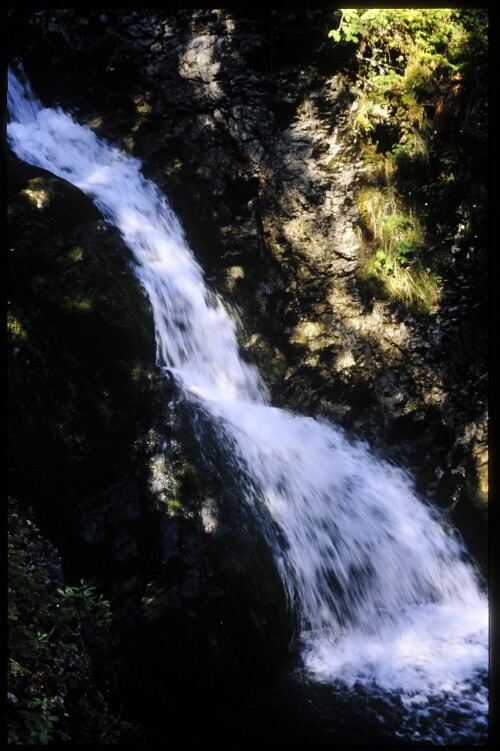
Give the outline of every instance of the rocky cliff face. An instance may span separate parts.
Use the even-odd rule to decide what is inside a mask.
[[[325,46],[329,20],[322,11],[136,10],[40,10],[10,12],[11,55],[23,59],[29,77],[45,104],[72,109],[76,117],[144,161],[144,171],[165,190],[211,283],[239,314],[242,352],[259,365],[277,404],[335,421],[415,473],[417,488],[446,508],[478,558],[485,562],[485,503],[487,456],[485,322],[477,312],[483,306],[468,238],[461,233],[459,215],[448,218],[455,240],[441,307],[426,315],[368,293],[358,274],[366,250],[355,199],[364,182],[366,169],[354,137],[350,112],[353,101],[346,59]],[[225,619],[241,582],[235,566],[237,545],[221,532],[226,558],[200,545],[204,520],[209,525],[213,495],[226,499],[231,486],[200,490],[183,466],[198,461],[187,444],[177,444],[171,416],[163,408],[169,386],[156,385],[147,307],[138,290],[117,289],[102,269],[128,286],[126,263],[115,269],[119,239],[93,215],[90,226],[69,229],[75,257],[63,267],[69,281],[96,246],[100,265],[95,314],[85,311],[83,291],[75,287],[71,321],[85,342],[89,315],[116,327],[115,306],[122,292],[140,311],[124,339],[116,372],[119,400],[107,408],[107,373],[94,367],[95,341],[88,342],[85,362],[76,361],[68,337],[54,343],[47,324],[47,351],[37,353],[41,381],[47,380],[48,357],[57,357],[61,383],[67,368],[76,368],[82,389],[65,401],[87,399],[75,407],[76,420],[88,420],[88,432],[69,426],[67,414],[57,417],[62,430],[54,428],[58,397],[54,396],[54,411],[39,406],[50,425],[38,460],[26,459],[32,434],[18,432],[13,445],[17,496],[30,495],[38,487],[41,508],[50,509],[46,497],[81,482],[69,515],[79,508],[80,542],[103,579],[108,555],[118,573],[108,573],[107,585],[127,620],[132,603],[144,609],[139,627],[128,622],[126,628],[158,636],[162,629],[161,615],[168,612],[172,631],[163,632],[165,645],[182,632],[193,635],[186,642],[188,652],[201,634],[186,622],[186,612],[203,612],[212,624],[202,635],[212,643],[213,663],[226,643],[224,663],[230,672],[239,627],[262,648],[276,613],[280,623],[277,651],[292,632],[284,599],[274,611],[271,602],[280,585],[275,580],[264,594],[251,592],[233,608],[226,634],[215,628],[220,595]],[[27,344],[14,340],[15,421],[39,430],[40,422],[25,407],[48,396],[18,375],[18,361]],[[101,446],[120,434],[121,460],[111,471],[94,460]],[[64,464],[64,481],[44,475],[43,464],[55,445]],[[173,502],[179,482],[194,517],[188,522]],[[197,576],[208,582],[215,570],[214,590],[204,589],[204,606],[195,594]],[[11,282],[13,294],[26,286],[14,262]],[[38,174],[30,172],[14,187],[24,195]],[[46,215],[32,203],[30,210],[43,236]],[[257,598],[260,606],[243,624],[239,613]],[[13,216],[12,233],[20,238],[27,223]],[[248,551],[248,566],[271,565],[267,558],[259,564]],[[27,294],[36,296],[43,287],[34,280]],[[163,458],[165,440],[171,447],[166,466]],[[152,533],[155,552],[144,555]],[[51,303],[50,325],[60,313]],[[167,479],[178,471],[185,479]],[[226,501],[227,527],[232,513]]]

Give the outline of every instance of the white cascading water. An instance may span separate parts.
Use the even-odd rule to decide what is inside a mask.
[[[433,742],[444,743],[458,731],[484,737],[487,733],[488,603],[458,541],[445,533],[434,512],[416,497],[404,472],[374,457],[364,445],[352,443],[333,425],[271,407],[257,371],[240,358],[234,324],[219,299],[205,287],[202,271],[188,247],[179,222],[156,186],[142,176],[140,162],[105,142],[60,109],[44,108],[35,98],[25,78],[9,71],[8,105],[9,109],[8,142],[19,158],[62,177],[92,197],[108,222],[118,227],[136,260],[136,273],[151,300],[155,320],[158,364],[171,372],[184,392],[224,425],[248,471],[261,490],[268,510],[285,537],[287,562],[300,601],[304,664],[312,676],[346,688],[360,686],[375,692],[398,696],[409,717],[433,718],[427,735]],[[414,739],[422,737],[409,720],[405,733]]]

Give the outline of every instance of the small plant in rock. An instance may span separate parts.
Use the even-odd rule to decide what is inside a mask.
[[[433,270],[422,265],[420,256],[425,247],[424,239],[425,235],[422,225],[413,213],[406,213],[394,189],[390,187],[365,189],[358,193],[358,206],[362,228],[369,237],[373,253],[369,255],[359,273],[364,281],[370,283],[374,292],[379,292],[382,287],[386,295],[397,299],[404,304],[413,306],[425,313],[433,310],[439,301],[440,287],[440,278]]]
[[[57,591],[67,604],[66,611],[69,617],[74,617],[80,619],[87,617],[91,615],[93,620],[104,625],[109,624],[112,619],[111,606],[110,602],[104,598],[102,594],[97,594],[96,588],[90,585],[81,579],[79,585],[73,586],[66,586],[63,588],[57,588]]]

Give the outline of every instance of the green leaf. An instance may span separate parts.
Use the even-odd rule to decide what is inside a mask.
[[[337,30],[331,30],[328,35],[330,37],[334,39],[334,41],[339,42],[341,37],[340,32]]]

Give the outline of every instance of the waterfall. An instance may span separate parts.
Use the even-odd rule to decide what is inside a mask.
[[[432,716],[433,730],[428,733],[433,742],[444,742],[449,714],[460,715],[473,732],[486,734],[488,707],[486,680],[488,664],[488,601],[458,539],[445,531],[436,511],[417,497],[408,476],[401,470],[375,457],[365,445],[348,439],[342,430],[325,421],[305,417],[270,406],[267,391],[256,369],[240,359],[234,323],[217,295],[207,289],[202,271],[189,248],[181,226],[159,189],[142,175],[140,162],[104,141],[60,109],[45,108],[36,99],[22,73],[9,71],[8,104],[9,108],[8,143],[19,158],[64,178],[92,197],[107,221],[118,228],[135,259],[135,271],[151,302],[155,323],[158,366],[168,369],[188,398],[200,404],[230,438],[243,466],[258,487],[270,514],[285,540],[283,575],[298,596],[302,631],[302,656],[308,675],[346,690],[356,686],[398,697],[410,716]]]

